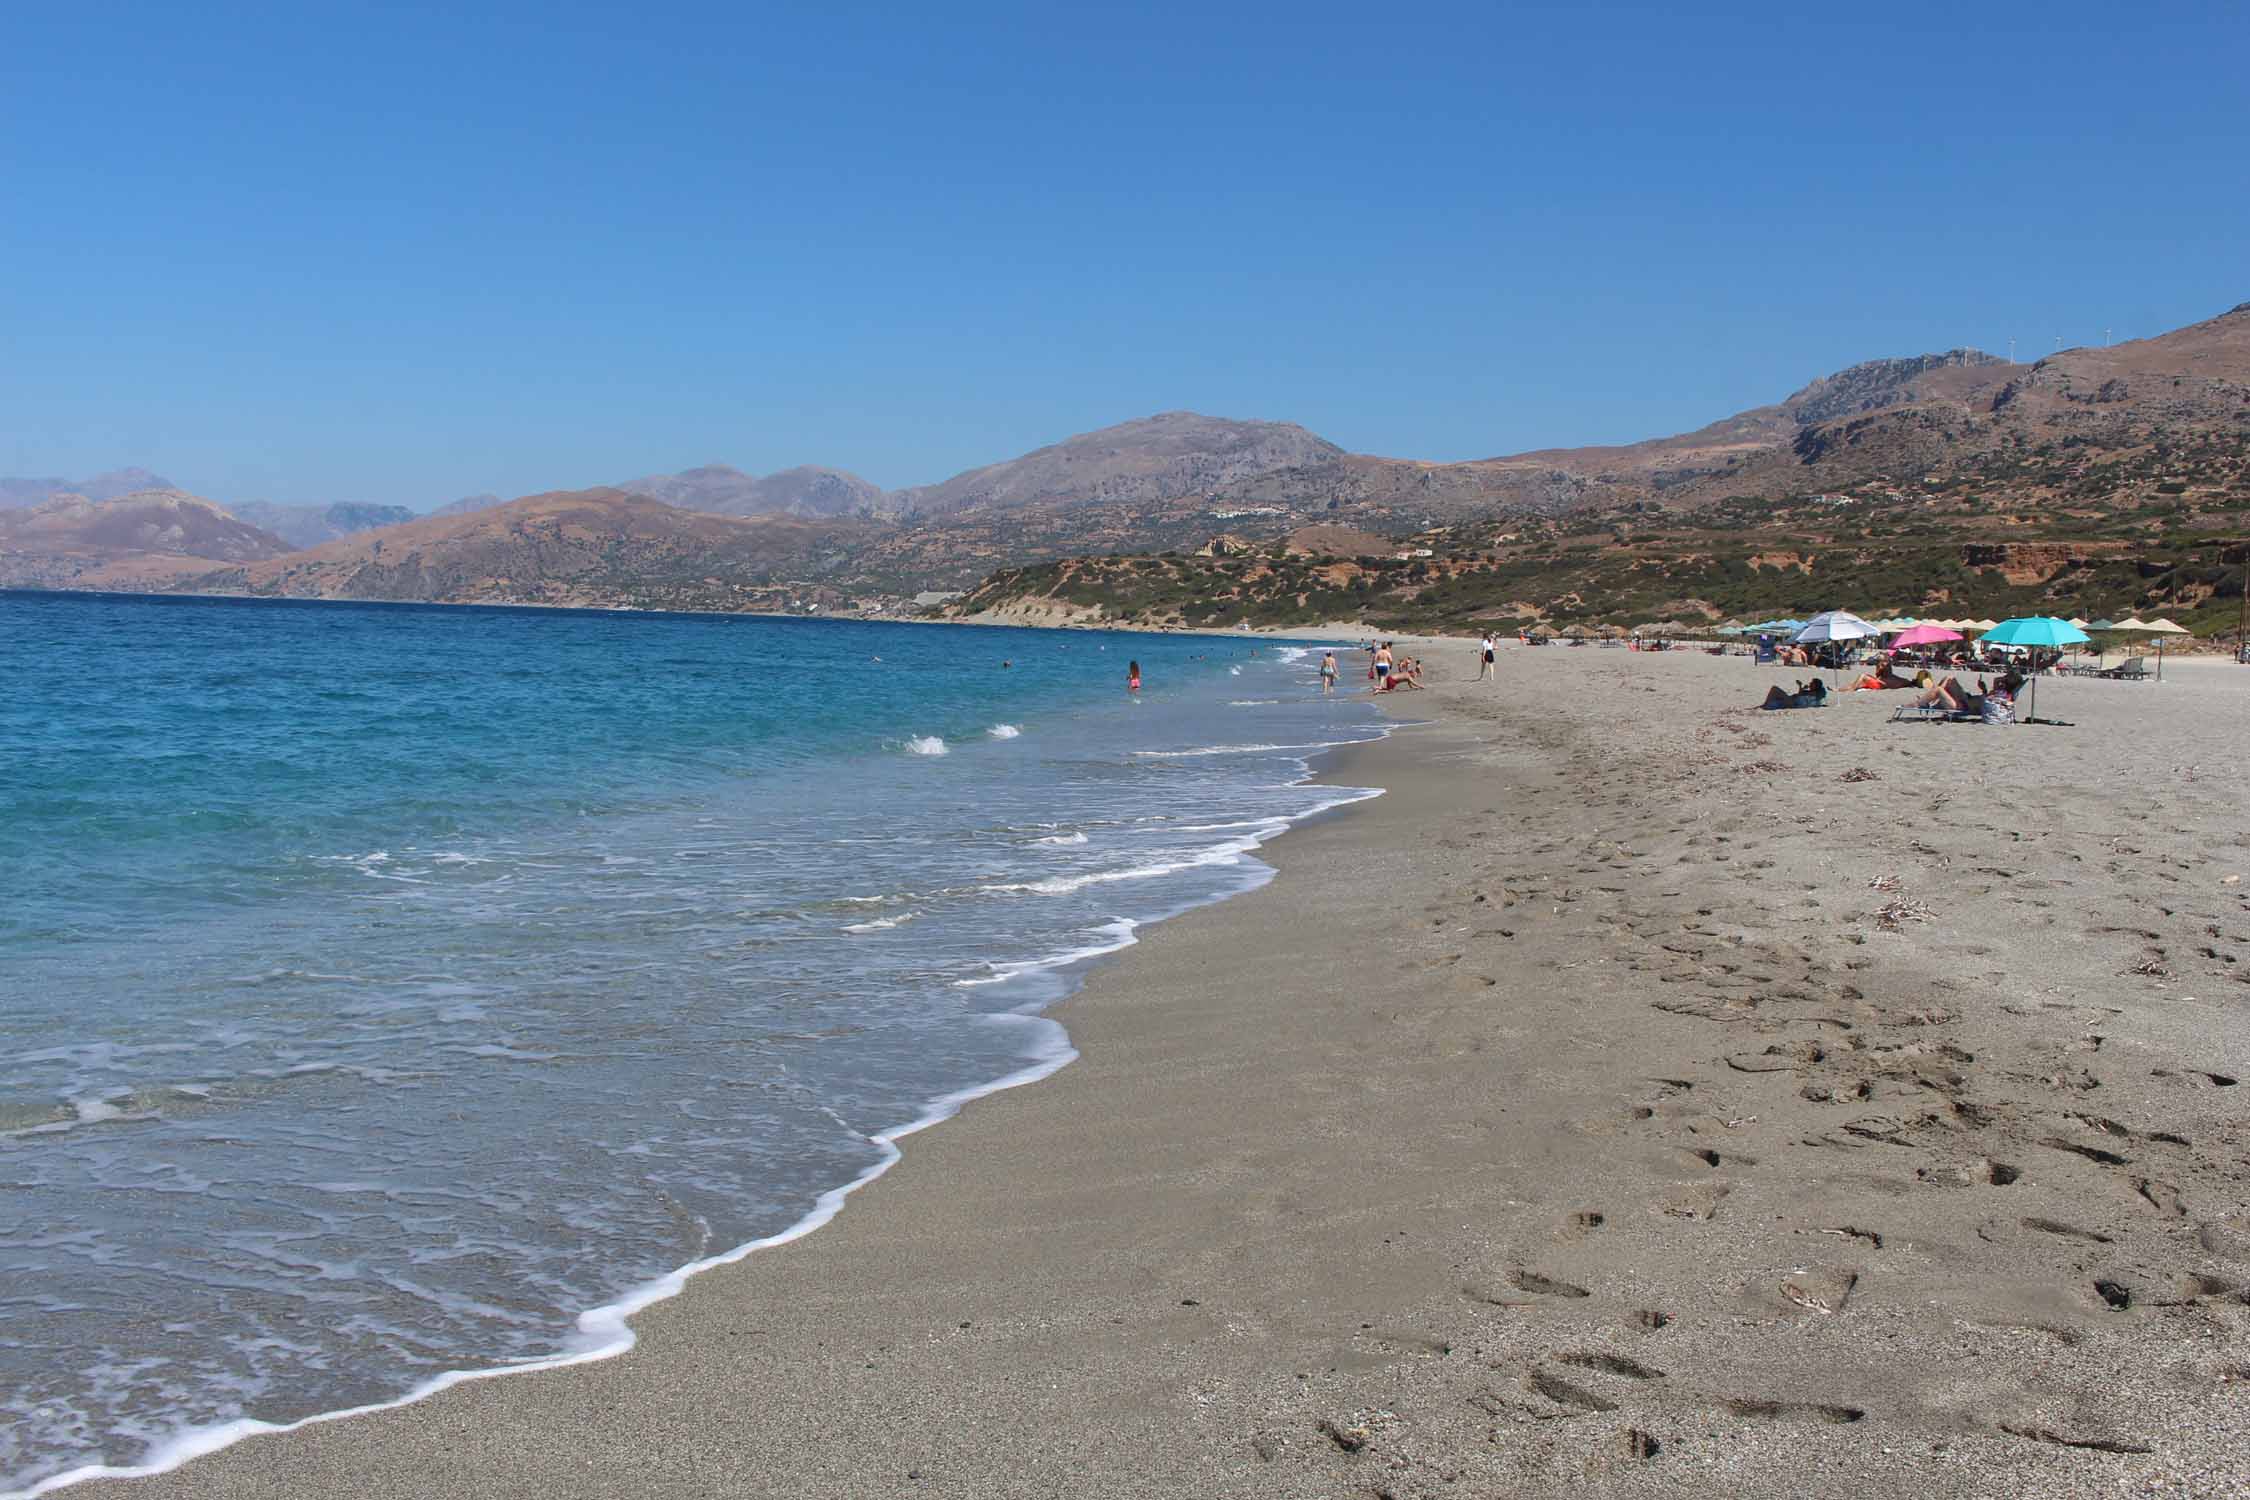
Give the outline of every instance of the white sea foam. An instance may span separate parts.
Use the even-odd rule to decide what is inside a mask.
[[[894,929],[912,922],[917,914],[909,912],[895,917],[876,918],[865,922],[844,925],[839,930],[852,934],[863,934]]]
[[[1071,832],[1071,833],[1048,836],[1035,840],[1036,844],[1057,846],[1082,845],[1088,843],[1088,836],[1083,832]]]
[[[1295,744],[1278,744],[1262,743],[1190,747],[1172,750],[1137,750],[1130,753],[1139,758],[1167,758],[1246,754],[1308,752],[1365,742],[1360,740],[1342,740]]]
[[[1274,706],[1279,700],[1230,700],[1229,706],[1241,707]]]
[[[953,981],[956,988],[971,988],[1003,983],[1037,973],[1050,972],[1122,950],[1136,943],[1135,933],[1140,923],[1121,917],[1090,930],[1102,936],[1102,941],[1065,950],[1033,960],[987,964],[985,973]]]
[[[1229,666],[1229,676],[1241,676],[1241,669],[1239,665]]]
[[[912,1121],[866,1138],[882,1152],[880,1158],[850,1181],[820,1194],[810,1212],[777,1234],[749,1241],[721,1254],[693,1262],[645,1284],[617,1300],[579,1314],[576,1334],[556,1356],[495,1367],[449,1371],[428,1380],[399,1398],[314,1415],[284,1424],[244,1417],[187,1429],[153,1445],[142,1463],[128,1465],[90,1464],[47,1476],[23,1490],[0,1496],[0,1500],[26,1500],[96,1478],[141,1478],[160,1474],[259,1434],[289,1432],[332,1421],[408,1406],[461,1383],[605,1360],[630,1351],[638,1341],[629,1320],[644,1308],[678,1295],[690,1278],[711,1268],[740,1261],[755,1252],[797,1240],[831,1222],[852,1194],[881,1176],[904,1157],[897,1142],[952,1117],[973,1100],[1049,1077],[1078,1057],[1060,1023],[1028,1010],[986,1016],[988,1024],[1025,1027],[1033,1039],[1022,1052],[1027,1064],[996,1081],[941,1095]],[[1105,952],[1132,942],[1129,931],[1123,939]]]
[[[1258,825],[1256,834],[1174,858],[1126,868],[1052,877],[1030,882],[998,882],[982,888],[989,893],[1026,893],[1050,896],[1067,895],[1094,885],[1145,880],[1190,869],[1238,863],[1240,857],[1288,827],[1288,819],[1277,818]]]
[[[990,736],[996,739],[1010,739],[1018,737],[1021,733],[1020,727],[1012,724],[1004,723],[997,723],[989,728],[987,732]]]
[[[910,753],[925,756],[942,756],[948,753],[948,746],[942,738],[937,736],[921,736],[908,739],[903,747]]]

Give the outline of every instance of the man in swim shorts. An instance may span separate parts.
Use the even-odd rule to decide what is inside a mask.
[[[1376,691],[1386,691],[1394,660],[1389,642],[1385,642],[1375,651],[1373,669],[1376,682]]]

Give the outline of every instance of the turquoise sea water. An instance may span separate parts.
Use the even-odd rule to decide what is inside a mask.
[[[1304,784],[1316,749],[1381,733],[1367,702],[1318,697],[1313,656],[1267,642],[745,618],[0,594],[0,1184],[0,1493],[92,1466],[161,1463],[244,1421],[280,1422],[402,1397],[447,1373],[598,1351],[621,1340],[612,1309],[681,1268],[801,1224],[894,1154],[886,1136],[981,1088],[1068,1058],[1060,1029],[1038,1017],[1086,960],[1129,943],[1134,926],[1256,883],[1255,844],[1349,793]],[[1122,690],[1129,658],[1147,679],[1137,700]]]

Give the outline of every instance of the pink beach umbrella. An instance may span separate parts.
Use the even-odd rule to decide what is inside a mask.
[[[1918,624],[1901,631],[1891,643],[1894,649],[1964,639],[1960,632],[1932,624]]]

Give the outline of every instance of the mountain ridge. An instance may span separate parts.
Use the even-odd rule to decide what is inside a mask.
[[[1397,538],[1440,530],[1465,543],[1520,527],[1597,535],[1725,533],[1781,504],[1879,505],[1979,535],[1999,524],[2046,535],[2206,535],[2250,502],[2250,302],[2217,317],[2124,345],[2064,350],[2023,366],[1969,348],[1863,361],[1696,429],[1628,444],[1543,449],[1449,464],[1351,453],[1295,424],[1165,412],[1081,434],[931,485],[886,493],[845,471],[809,465],[761,477],[722,464],[516,501],[471,495],[403,527],[580,495],[578,520],[551,538],[513,512],[490,530],[361,531],[422,549],[422,571],[404,575],[386,563],[366,575],[388,598],[416,585],[453,597],[496,596],[520,584],[544,595],[590,599],[599,579],[625,604],[643,584],[667,598],[851,600],[894,606],[917,592],[965,587],[999,570],[1076,557],[1195,550],[1222,531],[1256,547],[1317,527]],[[255,589],[340,588],[328,556],[309,556],[311,572],[242,560]],[[500,560],[485,585],[440,554],[456,546]],[[607,527],[612,551],[603,569],[572,560],[575,549]],[[704,578],[686,579],[682,548],[713,548]],[[663,514],[789,525],[703,529]],[[536,560],[540,547],[561,547],[554,570]]]
[[[0,584],[42,587],[99,587],[168,581],[226,565],[259,561],[291,552],[290,544],[200,497],[170,489],[136,492],[101,502],[67,492],[31,508],[0,511]]]

